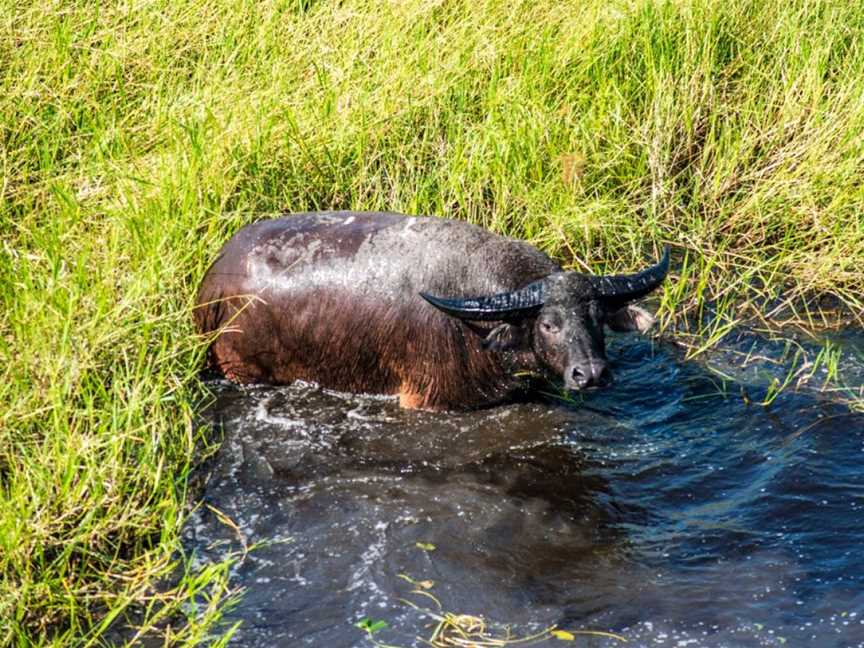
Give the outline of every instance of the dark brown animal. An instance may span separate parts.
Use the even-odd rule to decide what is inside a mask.
[[[568,389],[578,390],[605,385],[610,378],[604,347],[604,324],[615,330],[646,329],[653,321],[649,314],[628,304],[659,286],[668,269],[668,250],[661,262],[637,275],[602,277],[564,271],[549,257],[524,242],[508,239],[461,221],[383,213],[330,212],[298,214],[252,224],[241,229],[225,246],[206,275],[199,292],[196,322],[200,333],[216,335],[210,350],[211,362],[231,380],[242,383],[287,383],[300,379],[343,391],[398,395],[402,407],[458,410],[503,402],[526,388],[526,374],[562,380]]]

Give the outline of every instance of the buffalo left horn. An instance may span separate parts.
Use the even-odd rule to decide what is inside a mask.
[[[542,280],[531,283],[520,289],[514,291],[487,296],[460,299],[456,298],[451,299],[436,297],[420,291],[420,296],[436,308],[450,315],[460,319],[489,321],[496,320],[517,320],[533,314],[543,306],[544,300],[544,290]]]
[[[654,290],[662,283],[669,269],[669,247],[667,246],[660,261],[654,265],[636,274],[625,275],[595,276],[591,277],[591,282],[600,295],[602,299],[612,306],[622,306],[627,303],[634,301],[648,294]]]

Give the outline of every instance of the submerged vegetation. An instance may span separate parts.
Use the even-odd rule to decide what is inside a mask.
[[[830,323],[822,310],[826,298],[860,320],[864,272],[864,6],[854,3],[767,0],[615,1],[324,0],[63,2],[0,0],[0,475],[0,645],[102,645],[117,619],[164,635],[166,646],[213,641],[228,630],[218,622],[231,593],[225,564],[197,570],[179,547],[191,466],[211,449],[195,421],[202,343],[192,333],[190,312],[197,283],[221,244],[241,225],[274,212],[345,208],[443,215],[471,220],[503,233],[530,240],[575,269],[609,272],[633,270],[668,242],[675,252],[672,277],[658,301],[662,327],[688,336],[695,352],[709,347],[745,318],[772,327],[792,320],[812,327]],[[820,362],[837,364],[828,348]]]

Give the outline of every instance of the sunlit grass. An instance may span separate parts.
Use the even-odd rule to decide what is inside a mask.
[[[194,644],[219,631],[220,604],[228,597],[226,566],[196,570],[179,553],[179,530],[187,513],[187,475],[207,443],[195,424],[201,345],[192,335],[190,311],[196,285],[221,244],[243,223],[283,210],[346,208],[394,210],[467,219],[533,242],[575,269],[612,272],[636,270],[668,243],[675,251],[672,276],[659,296],[661,330],[680,333],[698,356],[741,321],[763,318],[767,327],[791,320],[809,328],[830,323],[813,297],[830,293],[860,321],[864,280],[864,140],[864,9],[856,3],[723,0],[584,2],[262,0],[258,2],[136,0],[111,3],[0,2],[0,643],[24,645],[98,645],[108,626],[131,610],[139,626],[158,625],[167,645]],[[828,348],[818,364],[832,374],[836,353]],[[176,577],[168,590],[153,587],[171,573]]]

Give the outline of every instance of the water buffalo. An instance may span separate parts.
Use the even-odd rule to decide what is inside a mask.
[[[605,354],[603,325],[615,330],[646,330],[654,321],[648,313],[629,304],[656,289],[668,272],[668,249],[659,263],[634,275],[596,276],[563,270],[554,260],[524,242],[506,238],[461,221],[386,213],[345,212],[301,213],[249,224],[229,240],[207,273],[200,288],[195,317],[199,332],[215,336],[208,357],[228,379],[242,383],[288,383],[300,378],[342,391],[397,395],[405,408],[460,409],[480,407],[505,401],[526,388],[526,376],[539,375],[555,379],[574,391],[608,384],[611,378]]]

